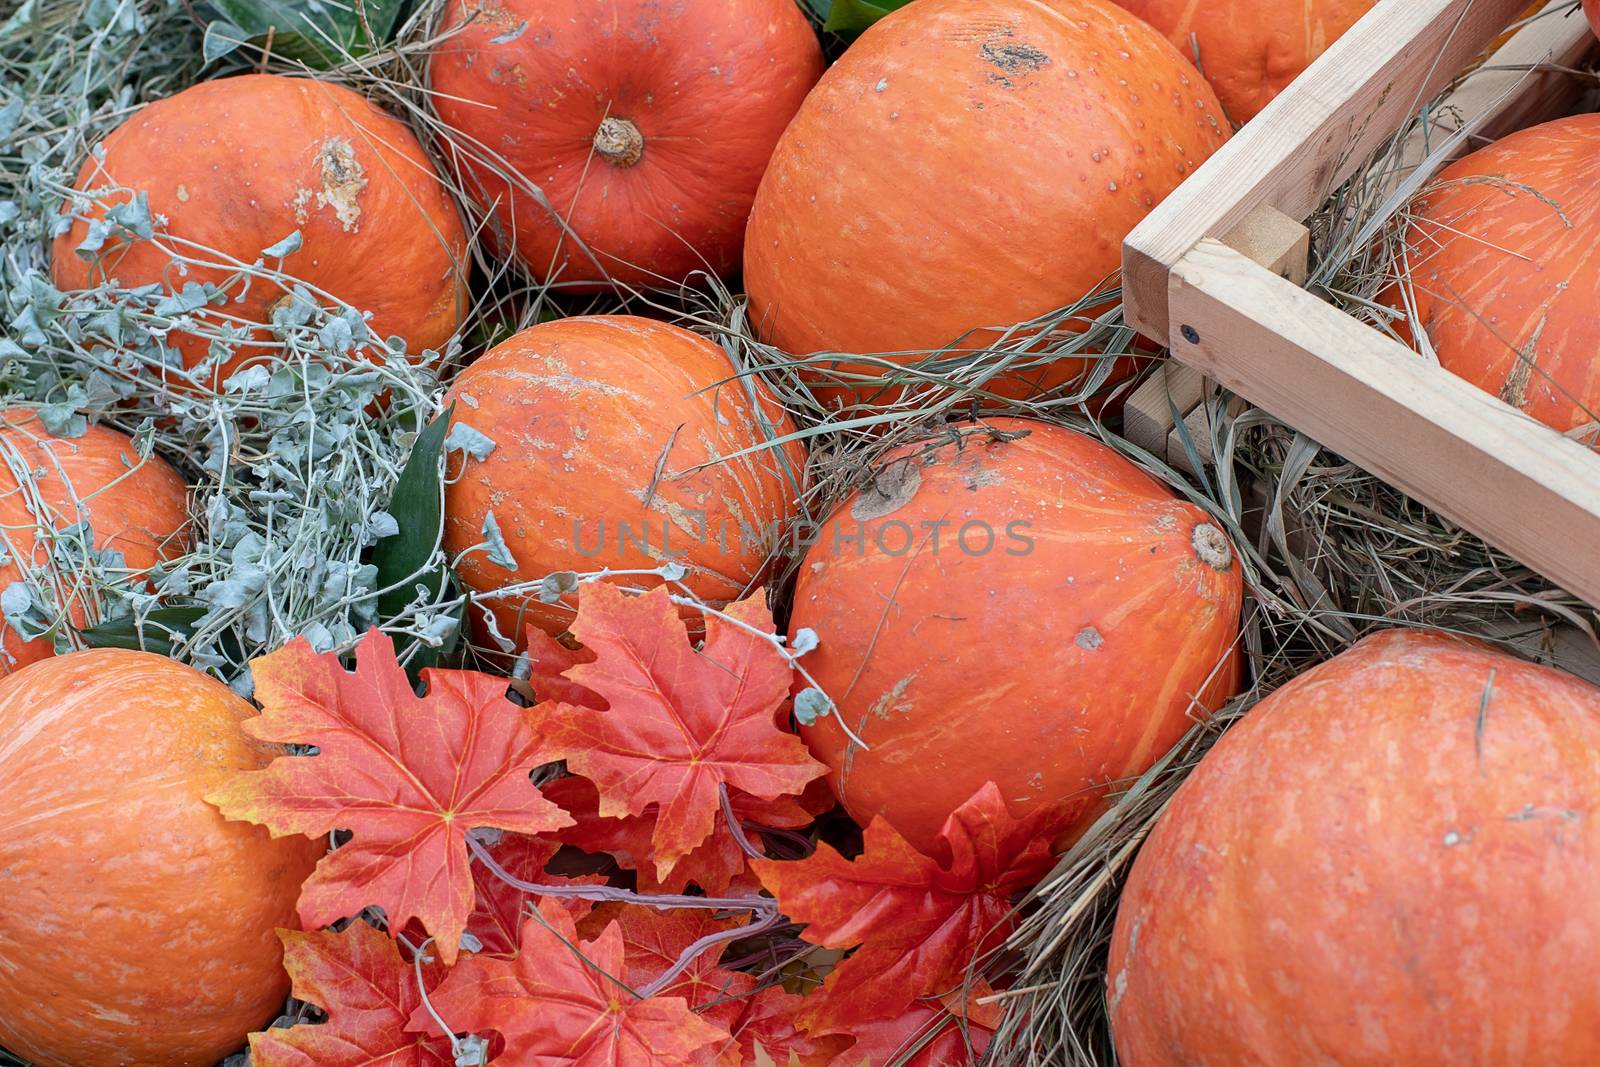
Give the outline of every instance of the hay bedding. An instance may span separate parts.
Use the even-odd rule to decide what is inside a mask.
[[[884,361],[883,383],[903,387],[890,410],[827,412],[812,396],[797,360],[759,344],[748,330],[741,297],[711,281],[692,291],[566,296],[538,286],[473,243],[475,307],[446,352],[398,353],[376,366],[360,353],[373,345],[358,313],[300,289],[278,353],[220,390],[173,387],[178,373],[159,340],[171,329],[193,326],[182,298],[104,289],[64,296],[49,285],[48,247],[62,224],[59,208],[88,149],[142,103],[172,94],[197,79],[248,67],[303,72],[297,59],[236,42],[248,34],[226,26],[205,28],[182,0],[26,0],[0,27],[0,400],[38,404],[51,430],[70,434],[90,421],[115,426],[178,467],[193,486],[194,549],[155,573],[151,590],[117,581],[116,559],[87,559],[96,622],[214,673],[248,693],[247,661],[303,633],[320,649],[348,649],[363,629],[379,622],[424,656],[449,647],[465,663],[480,651],[457,643],[461,602],[452,590],[380,583],[371,547],[406,519],[387,510],[418,435],[438,413],[441,385],[458,363],[519,328],[561,314],[619,310],[671,318],[719,340],[743,373],[762,376],[797,416],[814,461],[805,510],[819,516],[867,477],[882,451],[970,414],[992,375],[1048,358],[1100,351],[1104,362],[1076,392],[1014,405],[1012,410],[1096,434],[1215,515],[1241,547],[1250,591],[1242,640],[1250,665],[1251,688],[1136,782],[1024,905],[1029,916],[1004,955],[984,967],[1016,974],[991,1062],[1032,1067],[1112,1064],[1103,1000],[1104,958],[1121,877],[1172,792],[1225,725],[1282,682],[1375,629],[1398,624],[1435,626],[1491,637],[1542,658],[1597,648],[1594,611],[1258,410],[1233,415],[1219,402],[1211,449],[1221,460],[1190,480],[1120,438],[1083,405],[1133,344],[1109,289],[1017,329],[986,353],[957,359],[937,354],[907,369]],[[1392,267],[1351,233],[1379,233],[1392,202],[1351,210],[1387,165],[1382,154],[1317,219],[1317,278],[1326,296],[1360,311]],[[438,0],[417,5],[388,48],[341,62],[325,75],[349,83],[403,117],[434,150],[440,146],[420,70]],[[57,622],[47,596],[11,597],[5,623],[29,633],[53,632],[59,648],[81,647],[86,638]],[[82,559],[83,530],[39,530],[69,559]],[[130,234],[150,225],[134,208],[117,221]],[[283,281],[264,263],[254,268],[262,285]],[[417,576],[444,562],[436,546]]]

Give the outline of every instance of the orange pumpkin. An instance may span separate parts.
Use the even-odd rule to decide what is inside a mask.
[[[1595,30],[1597,36],[1600,36],[1600,0],[1583,0],[1583,7],[1591,25]]]
[[[1199,65],[1220,98],[1229,118],[1241,124],[1251,119],[1374,6],[1377,0],[1116,0],[1170,39],[1187,56],[1194,56],[1194,44],[1198,43]]]
[[[1087,296],[1119,269],[1121,241],[1140,220],[1225,140],[1219,102],[1195,70],[1170,44],[1107,0],[918,0],[874,24],[827,72],[782,137],[756,198],[745,247],[744,268],[753,324],[761,339],[788,352],[882,354],[906,364],[939,350],[968,351],[993,345],[1002,329],[1049,313]],[[1012,395],[1052,388],[1080,377],[1086,361],[1068,358],[997,381],[996,390]],[[824,390],[828,399],[882,399],[875,386]],[[880,377],[880,366],[843,359],[837,372]]]
[[[460,578],[477,594],[567,571],[651,568],[676,560],[687,569],[686,585],[705,601],[727,602],[757,584],[795,511],[806,457],[798,444],[761,450],[763,442],[795,431],[787,415],[755,378],[740,378],[721,347],[686,330],[653,320],[621,316],[565,318],[526,329],[486,354],[458,377],[445,402],[455,404],[455,418],[495,442],[485,459],[468,455],[447,489],[445,544],[452,558],[483,542],[486,519],[492,513],[513,565],[504,567],[483,550],[468,552],[459,565]],[[571,604],[548,604],[530,595],[490,600],[501,634],[519,640],[528,621],[559,634],[573,619]],[[660,579],[629,578],[646,587]]]
[[[1225,535],[1206,518],[1105,445],[1064,428],[1016,419],[994,419],[992,428],[1026,435],[1010,442],[983,437],[908,446],[892,458],[873,484],[826,523],[799,571],[791,627],[814,629],[822,644],[803,661],[839,709],[802,732],[816,757],[829,765],[835,792],[860,824],[879,814],[926,852],[948,815],[989,780],[999,784],[1015,814],[1049,807],[1080,824],[1097,813],[1107,784],[1143,772],[1179,739],[1193,720],[1218,707],[1237,687],[1241,573]],[[868,751],[848,741],[839,717],[868,745]]]
[[[295,898],[324,847],[300,837],[273,840],[264,828],[227,821],[201,798],[233,772],[261,767],[269,757],[236,727],[253,709],[227,687],[189,667],[152,654],[108,649],[72,653],[32,665],[0,681],[0,885],[0,1045],[44,1067],[211,1067],[277,1014],[288,988],[275,927],[296,927]]]
[[[736,267],[752,200],[777,138],[823,70],[823,58],[815,35],[795,0],[492,0],[451,0],[439,30],[446,35],[429,60],[435,105],[442,120],[456,131],[467,186],[481,205],[492,206],[521,259],[540,279],[587,286],[611,280],[634,285],[675,285],[697,270],[723,274]],[[539,188],[545,202],[498,174],[508,168]]]
[[[413,352],[444,347],[467,310],[465,236],[457,210],[417,140],[406,127],[351,90],[333,83],[271,75],[249,75],[204,82],[143,108],[110,134],[84,163],[75,187],[83,192],[114,186],[146,196],[151,214],[167,219],[151,240],[128,243],[109,238],[102,253],[89,259],[75,251],[89,234],[89,219],[104,220],[108,207],[130,199],[124,191],[96,201],[53,246],[51,271],[57,288],[76,291],[112,279],[129,288],[158,282],[174,291],[194,282],[223,286],[229,295],[226,305],[191,312],[214,329],[229,322],[255,340],[271,340],[263,324],[291,297],[284,287],[255,279],[247,285],[235,275],[297,230],[302,236],[301,250],[266,263],[360,311],[373,313],[368,327],[378,340],[402,336]],[[206,356],[209,340],[197,332],[169,338],[190,368]],[[215,376],[219,383],[259,348],[247,346]],[[171,266],[175,254],[193,259],[182,273]]]
[[[1368,639],[1275,692],[1225,735],[1183,784],[1138,857],[1121,900],[1109,962],[1108,1001],[1119,1060],[1130,1067],[1209,1067],[1316,1063],[1408,1067],[1439,1064],[1589,1064],[1600,1062],[1600,988],[1592,969],[1600,950],[1600,710],[1600,689],[1561,673],[1436,633],[1388,632]]]
[[[1563,433],[1600,418],[1600,260],[1593,252],[1600,239],[1600,115],[1586,114],[1519,131],[1445,169],[1411,206],[1406,259],[1415,306],[1414,324],[1422,326],[1443,367]],[[1405,296],[1397,286],[1382,299],[1404,314]]]
[[[1374,6],[1378,0],[1116,0],[1169,38],[1187,56],[1192,57],[1198,44],[1200,68],[1215,89],[1231,121],[1241,124],[1251,120]],[[1544,7],[1544,0],[1539,0],[1518,19],[1531,17]],[[1509,32],[1492,43],[1491,50],[1507,42]]]
[[[183,552],[188,533],[187,488],[180,474],[157,455],[141,461],[131,438],[107,427],[92,426],[79,438],[60,438],[49,433],[31,408],[0,410],[0,548],[6,555],[0,567],[0,590],[29,579],[39,587],[30,594],[79,627],[92,622],[93,597],[60,555],[52,553],[52,540],[39,537],[40,530],[63,530],[87,520],[94,533],[94,548],[121,552],[133,582],[159,562]],[[54,654],[54,641],[48,636],[28,641],[6,624],[0,639],[0,675]],[[26,487],[17,471],[32,473]]]

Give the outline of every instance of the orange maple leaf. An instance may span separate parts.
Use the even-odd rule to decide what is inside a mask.
[[[471,955],[452,969],[431,1000],[436,1011],[459,1032],[499,1032],[506,1046],[495,1067],[612,1067],[635,1064],[656,1067],[703,1067],[711,1053],[728,1042],[729,1032],[696,1014],[682,996],[637,997],[621,976],[627,973],[627,949],[621,926],[614,921],[593,941],[580,941],[571,915],[548,899],[522,928],[520,953],[513,960]],[[417,1011],[410,1022],[413,1030],[433,1032],[436,1025],[426,1011]]]
[[[548,761],[523,709],[505,698],[506,681],[469,671],[425,670],[426,696],[418,698],[397,662],[390,638],[374,629],[358,645],[356,672],[346,672],[335,654],[317,655],[303,638],[251,663],[262,714],[241,724],[247,733],[264,741],[316,746],[315,756],[279,756],[264,770],[238,773],[207,798],[228,818],[265,825],[276,837],[296,833],[316,837],[338,830],[352,831],[352,839],[325,857],[301,890],[299,917],[306,928],[322,927],[374,905],[383,908],[391,931],[400,931],[415,917],[436,940],[436,951],[453,964],[475,898],[466,838],[471,829],[486,827],[531,834],[560,829],[573,820],[542,796],[528,778],[532,768]]]
[[[395,943],[386,934],[357,921],[341,933],[278,930],[294,996],[320,1007],[327,1015],[326,1022],[271,1029],[248,1036],[251,1060],[255,1067],[366,1067],[380,1063],[388,1067],[452,1067],[451,1047],[445,1040],[407,1031],[410,1016],[423,1006],[415,966],[403,959]],[[439,984],[445,969],[437,962],[422,963],[422,983],[430,991]]]
[[[721,810],[723,786],[762,800],[799,794],[827,769],[811,758],[801,740],[778,723],[791,689],[792,666],[768,638],[774,625],[758,594],[727,608],[729,619],[708,616],[704,648],[696,653],[685,626],[663,587],[633,597],[601,582],[585,588],[572,630],[595,660],[567,667],[563,677],[597,695],[604,708],[548,700],[534,708],[534,718],[552,752],[575,773],[596,783],[601,817],[642,816],[652,805],[659,807],[651,842],[657,877],[662,878],[712,834]]]
[[[832,971],[820,995],[814,995],[802,1021],[816,1032],[822,1018],[839,1027],[897,1017],[921,997],[941,997],[962,984],[974,959],[1000,943],[1014,927],[1013,898],[1044,875],[1052,865],[1052,817],[1045,813],[1018,821],[1007,809],[998,787],[989,783],[951,815],[941,832],[937,857],[922,855],[882,818],[875,818],[865,831],[863,855],[849,861],[825,843],[809,858],[795,862],[755,861],[751,865],[786,916],[807,926],[800,936],[816,945],[855,951]]]

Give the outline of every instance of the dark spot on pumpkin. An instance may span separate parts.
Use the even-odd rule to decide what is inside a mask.
[[[1033,46],[1020,42],[990,40],[980,45],[980,52],[987,61],[1009,75],[1038,71],[1050,61],[1048,55]]]
[[[1104,645],[1104,638],[1096,628],[1090,626],[1082,629],[1075,638],[1075,643],[1078,647],[1087,651],[1096,651]]]

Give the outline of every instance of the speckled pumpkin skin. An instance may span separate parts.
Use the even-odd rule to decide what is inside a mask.
[[[1365,1067],[1431,1067],[1439,1064],[1580,1066],[1600,1062],[1600,985],[1594,977],[1600,934],[1600,689],[1564,674],[1436,633],[1392,631],[1372,637],[1274,692],[1225,735],[1184,783],[1137,858],[1120,904],[1109,964],[1108,1000],[1119,1058],[1128,1067],[1265,1067],[1320,1063]]]
[[[781,138],[756,198],[745,245],[744,269],[753,325],[763,340],[794,354],[825,352],[891,355],[906,363],[948,346],[970,351],[993,343],[1001,330],[1077,301],[1119,271],[1122,240],[1145,215],[1218,147],[1228,136],[1220,105],[1197,71],[1166,40],[1107,0],[918,0],[874,24],[826,73]],[[1081,376],[1085,361],[1065,359],[996,384],[1011,396],[1048,389]],[[879,376],[881,367],[843,360],[839,370]]]
[[[496,204],[500,223],[533,275],[571,287],[614,281],[637,286],[674,285],[698,271],[725,274],[737,269],[751,203],[775,143],[824,68],[815,33],[795,0],[490,0],[452,0],[445,11],[429,70],[439,116],[459,135],[469,191],[484,205]],[[596,149],[596,132],[607,119],[632,123],[642,138],[641,151],[609,158]],[[472,157],[487,150],[540,188],[549,206]]]
[[[453,557],[482,541],[485,516],[492,511],[516,567],[502,568],[479,549],[464,557],[457,573],[478,593],[564,571],[654,568],[673,558],[687,567],[686,585],[711,604],[733,599],[762,581],[774,542],[764,535],[794,518],[806,456],[797,443],[725,459],[795,430],[788,416],[757,379],[733,379],[734,368],[720,346],[686,330],[653,320],[615,316],[566,318],[528,328],[495,348],[459,375],[448,396],[457,420],[491,437],[496,447],[483,461],[468,456],[446,490],[445,546]],[[492,601],[500,632],[520,643],[527,622],[559,634],[572,622],[574,598],[553,605],[531,598]],[[653,587],[659,578],[628,577],[628,583]]]
[[[141,461],[132,439],[110,427],[92,426],[79,438],[56,437],[47,431],[32,408],[12,408],[0,412],[0,547],[8,558],[0,567],[0,589],[24,579],[23,566],[54,589],[57,605],[65,607],[73,626],[91,622],[76,575],[52,557],[50,544],[36,536],[40,524],[59,530],[87,520],[94,532],[96,548],[119,551],[133,574],[143,574],[160,561],[182,553],[188,542],[187,487],[181,475],[157,455]],[[43,637],[28,642],[7,624],[0,633],[0,675],[55,654],[53,638]],[[32,471],[32,486],[25,490],[15,472],[19,469]]]
[[[196,670],[152,654],[107,648],[49,658],[0,681],[0,1045],[44,1067],[212,1067],[278,1012],[288,987],[275,927],[297,927],[294,900],[324,847],[299,836],[274,841],[262,827],[227,821],[201,798],[233,772],[263,767],[270,755],[245,737],[236,724],[255,713],[248,703]]]
[[[82,192],[115,185],[148,195],[150,211],[169,220],[154,240],[108,247],[96,261],[74,252],[89,231],[82,218],[52,246],[52,280],[63,291],[85,288],[111,278],[128,287],[160,282],[176,289],[189,282],[223,283],[237,268],[190,265],[181,277],[169,267],[175,250],[213,262],[252,264],[269,248],[298,229],[304,246],[280,262],[284,272],[366,313],[375,338],[404,337],[413,354],[445,346],[467,309],[464,232],[456,207],[410,129],[351,90],[330,82],[273,75],[246,75],[200,83],[139,110],[100,143],[105,159],[87,158],[75,186]],[[234,321],[237,328],[270,321],[272,305],[286,298],[285,289],[256,279],[246,293],[238,282],[227,291],[245,299],[203,313],[210,322]],[[174,334],[171,340],[190,368],[206,354],[209,341],[196,334]],[[220,383],[252,353],[248,346],[216,377]],[[107,206],[96,202],[87,215],[102,218]]]
[[[1600,405],[1600,258],[1594,251],[1600,242],[1600,115],[1585,113],[1516,132],[1444,169],[1410,207],[1413,223],[1406,236],[1415,312],[1442,367],[1563,433],[1594,421]],[[1410,310],[1398,287],[1380,298],[1404,314]]]
[[[847,810],[861,825],[880,815],[929,855],[948,815],[990,780],[999,785],[1014,813],[1050,809],[1067,823],[1063,846],[1102,809],[1106,783],[1139,775],[1236,689],[1242,585],[1239,563],[1208,517],[1099,442],[1064,428],[1020,419],[991,419],[986,425],[1027,435],[1007,443],[971,436],[961,445],[911,444],[877,481],[827,521],[799,570],[790,628],[811,627],[822,639],[805,664],[840,710],[801,732]],[[1203,560],[1196,537],[1204,529],[1214,536],[1215,556]],[[843,733],[839,717],[870,747],[862,751]]]

